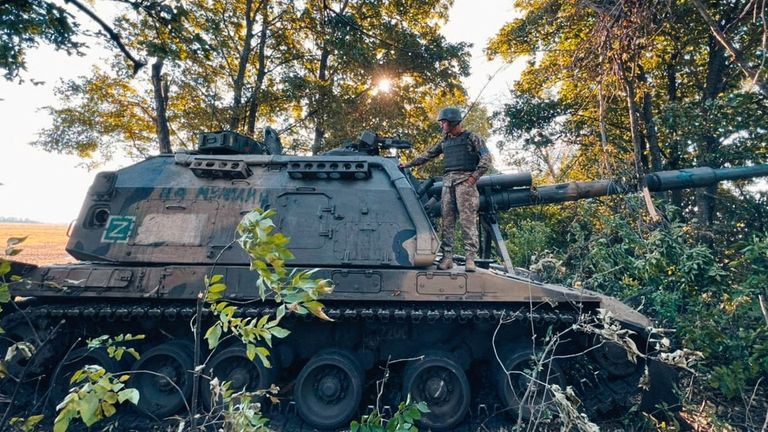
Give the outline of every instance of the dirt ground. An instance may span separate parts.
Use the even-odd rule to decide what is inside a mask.
[[[58,264],[74,262],[75,260],[64,251],[68,239],[66,235],[67,225],[39,224],[22,224],[0,223],[0,244],[5,251],[7,240],[12,237],[28,237],[18,248],[22,249],[21,253],[11,258],[12,260],[30,263],[38,265]]]

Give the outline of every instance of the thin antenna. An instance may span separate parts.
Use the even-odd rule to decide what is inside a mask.
[[[511,65],[511,63],[504,63],[490,76],[478,94],[470,105],[462,118],[462,122],[466,118],[477,103],[480,98],[487,87],[496,76],[504,69],[505,69]]]

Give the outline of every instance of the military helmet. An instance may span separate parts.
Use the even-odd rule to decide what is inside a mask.
[[[462,118],[461,112],[458,108],[454,107],[448,107],[441,109],[439,113],[438,120],[439,121],[445,120],[449,122],[457,122],[455,123],[461,122]]]

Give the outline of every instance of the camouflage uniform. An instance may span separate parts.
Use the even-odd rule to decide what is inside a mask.
[[[476,134],[467,131],[469,141],[473,149],[479,156],[479,160],[474,171],[454,171],[446,172],[443,178],[443,186],[441,199],[442,221],[442,242],[441,249],[444,255],[450,257],[453,253],[455,227],[457,215],[461,226],[462,235],[465,245],[465,253],[468,258],[476,258],[479,244],[477,226],[477,217],[479,206],[479,193],[475,185],[470,185],[466,182],[471,176],[478,180],[492,165],[492,158],[482,138]],[[443,148],[450,136],[446,134],[441,141],[411,162],[407,166],[418,166],[443,154]]]

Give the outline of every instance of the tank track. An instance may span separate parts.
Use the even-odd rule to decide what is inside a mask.
[[[449,322],[497,322],[502,317],[523,322],[528,320],[538,324],[569,326],[578,320],[578,313],[548,310],[537,311],[524,304],[505,309],[500,305],[493,308],[467,304],[438,308],[424,304],[393,305],[389,304],[360,306],[356,307],[326,301],[326,315],[337,321],[410,322],[414,323],[442,321]],[[143,304],[117,304],[111,303],[71,304],[67,303],[34,305],[34,301],[20,312],[10,313],[3,318],[3,323],[18,322],[22,319],[34,322],[42,320],[82,320],[84,325],[99,323],[127,323],[140,320],[178,321],[186,323],[195,315],[195,304],[188,302],[176,302],[162,303],[143,301]],[[620,379],[609,379],[598,371],[591,377],[581,378],[578,392],[582,400],[583,409],[590,417],[604,415],[626,405],[633,395],[637,393],[636,387],[642,368],[638,372]],[[472,403],[467,417],[457,430],[463,431],[480,430],[507,430],[515,420],[507,416],[495,391],[483,391],[483,395]],[[265,404],[265,416],[270,419],[270,427],[276,430],[288,432],[317,430],[302,421],[296,413],[295,402],[286,398],[276,405]],[[243,305],[238,308],[241,316],[254,317],[274,313],[275,307],[261,303],[254,306]],[[158,426],[129,412],[119,424],[133,424],[121,430],[134,430],[138,426],[147,431]],[[381,409],[385,414],[396,409],[395,405],[386,405]],[[293,315],[294,319],[313,320],[311,316],[304,317]],[[210,316],[210,310],[203,308],[203,316]],[[374,407],[369,405],[365,411],[370,412]],[[6,405],[0,401],[0,409]]]

